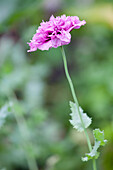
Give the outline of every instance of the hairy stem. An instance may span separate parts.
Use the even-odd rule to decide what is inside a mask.
[[[92,150],[92,148],[90,140],[86,129],[83,121],[79,107],[79,105],[76,95],[73,84],[71,78],[69,74],[67,63],[65,52],[63,46],[61,46],[61,50],[63,58],[64,65],[66,77],[69,83],[73,98],[75,103],[76,103],[79,115],[83,128],[85,133],[88,145],[90,153]],[[96,163],[94,158],[93,163],[93,169],[96,170]]]

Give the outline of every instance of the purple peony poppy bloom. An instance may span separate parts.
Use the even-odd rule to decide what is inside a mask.
[[[55,18],[53,15],[50,18],[50,20],[46,22],[43,21],[40,25],[38,29],[34,35],[30,43],[28,43],[30,47],[30,50],[26,51],[29,52],[36,51],[37,49],[44,50],[48,50],[48,49],[53,47],[56,48],[60,46],[69,44],[71,40],[71,36],[70,32],[74,29],[79,29],[81,26],[86,24],[86,22],[85,20],[81,21],[79,19],[77,16],[70,16],[62,15],[60,18],[59,16]]]

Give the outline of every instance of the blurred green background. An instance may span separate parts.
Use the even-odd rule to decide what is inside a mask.
[[[0,0],[0,105],[1,107],[10,101],[14,101],[14,94],[18,100],[14,105],[17,114],[24,117],[28,126],[30,135],[30,139],[33,145],[28,154],[32,152],[36,158],[39,170],[92,170],[92,162],[85,163],[81,161],[81,157],[88,151],[87,144],[83,133],[79,133],[73,129],[69,122],[70,116],[69,102],[72,98],[68,83],[65,77],[61,53],[60,48],[43,51],[38,50],[32,53],[27,53],[28,46],[27,43],[32,37],[42,20],[48,20],[51,15],[57,16],[62,14],[71,15],[78,15],[81,20],[85,19],[87,23],[85,26],[71,32],[72,36],[72,40],[70,44],[65,47],[70,73],[74,84],[80,105],[89,116],[92,117],[93,122],[88,131],[93,143],[92,132],[92,128],[99,128],[105,132],[105,136],[108,140],[107,145],[103,148],[100,149],[101,153],[97,165],[99,170],[113,170],[113,1],[111,0]],[[22,148],[23,139],[18,127],[14,114],[13,113],[8,115],[5,122],[0,129],[0,170],[27,170],[28,168],[24,149]],[[23,128],[23,122],[20,121],[20,124]]]

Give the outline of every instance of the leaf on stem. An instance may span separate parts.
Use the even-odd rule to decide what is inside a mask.
[[[91,159],[97,159],[99,156],[99,152],[97,152],[97,151],[100,146],[104,146],[106,144],[107,140],[104,139],[104,131],[100,131],[100,129],[95,129],[94,131],[93,129],[94,140],[95,138],[95,143],[91,152],[90,153],[86,153],[85,155],[86,156],[82,158],[82,161],[87,161]]]
[[[71,120],[69,120],[70,122],[73,126],[73,128],[74,128],[81,132],[85,129],[84,128],[85,127],[86,128],[90,126],[88,125],[90,125],[92,120],[90,120],[92,119],[88,117],[86,113],[83,113],[83,111],[81,107],[79,107],[79,111],[78,110],[77,105],[75,103],[71,102],[70,101],[70,105],[72,113],[70,114],[71,116]],[[81,117],[83,121],[84,122],[82,123],[80,117],[79,114],[79,113],[80,111]],[[85,123],[84,124],[84,127],[83,127],[83,123]]]
[[[100,141],[100,146],[104,146],[106,144],[107,140],[104,139],[104,131],[100,131],[100,129],[95,129],[94,131],[93,129],[94,139],[95,137],[96,141]]]

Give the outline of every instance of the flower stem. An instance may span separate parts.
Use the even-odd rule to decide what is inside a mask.
[[[97,170],[96,165],[96,161],[97,160],[93,159],[93,169],[96,170]]]
[[[92,150],[92,148],[90,140],[86,129],[83,121],[79,107],[79,105],[76,95],[73,84],[71,78],[69,74],[67,63],[65,52],[63,46],[61,46],[61,50],[63,58],[64,65],[65,71],[66,76],[69,83],[73,98],[75,103],[76,103],[79,115],[83,128],[85,133],[88,145],[90,153]],[[93,163],[93,169],[96,170],[96,163],[94,158]]]

